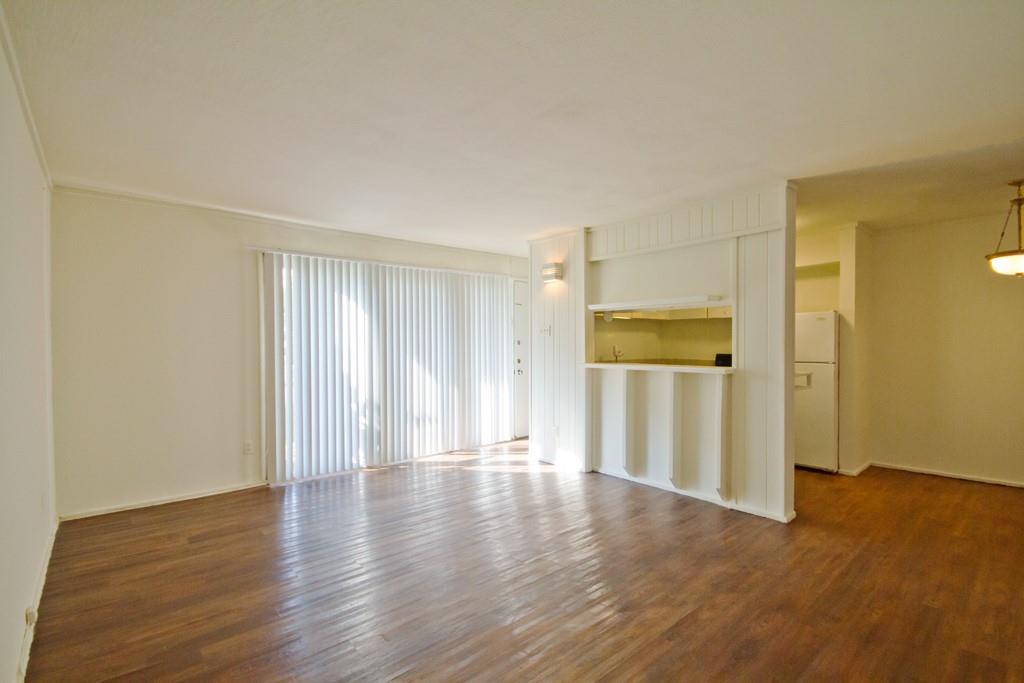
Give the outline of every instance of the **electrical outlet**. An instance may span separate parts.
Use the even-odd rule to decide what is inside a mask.
[[[251,456],[255,453],[254,444],[250,441],[245,441],[243,447],[243,454],[247,456]]]

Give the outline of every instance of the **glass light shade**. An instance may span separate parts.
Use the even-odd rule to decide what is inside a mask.
[[[542,282],[548,283],[562,280],[563,274],[563,268],[562,263],[556,262],[545,263],[541,270]]]
[[[1024,250],[1013,250],[994,253],[986,256],[993,271],[1000,274],[1024,277]]]

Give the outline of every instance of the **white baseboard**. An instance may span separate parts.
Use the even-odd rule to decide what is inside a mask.
[[[56,519],[49,535],[46,548],[34,592],[31,608],[38,617],[39,608],[52,553],[59,523]],[[20,683],[26,677],[31,647],[34,638],[35,620],[31,623],[26,622],[18,664],[16,680]]]
[[[762,509],[722,500],[715,494],[710,494],[699,491],[680,489],[667,482],[632,476],[613,470],[604,471],[595,469],[594,472],[655,488],[723,507],[784,523],[788,523],[794,519],[796,515],[795,511],[791,511],[785,515],[776,515]]]
[[[872,462],[867,462],[856,468],[852,469],[844,468],[840,468],[838,471],[841,475],[857,477],[872,465]]]
[[[786,524],[792,521],[796,516],[795,510],[790,511],[784,515],[777,515],[762,509],[735,503],[725,505],[731,509],[750,514]]]
[[[706,502],[710,502],[723,507],[730,507],[727,502],[723,501],[715,494],[705,493],[700,491],[676,488],[671,482],[664,482],[652,479],[632,476],[613,471],[606,471],[596,470],[601,474],[605,474],[618,478],[674,493]]]
[[[944,477],[977,482],[981,483],[1001,485],[1020,488],[1024,488],[1024,482],[1001,479],[976,476],[934,469],[900,465],[898,464],[879,462],[873,462],[872,465],[883,468]]]
[[[251,482],[234,486],[207,490],[179,496],[172,496],[120,505],[92,509],[75,513],[60,515],[60,521],[65,521],[154,506],[170,503],[191,500],[221,494],[257,488],[265,487],[269,484],[265,481],[260,482]]]

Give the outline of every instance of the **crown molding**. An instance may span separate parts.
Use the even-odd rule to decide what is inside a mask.
[[[568,237],[569,236],[585,234],[590,229],[586,227],[575,227],[577,228],[560,229],[550,232],[543,232],[528,238],[527,241],[529,244],[547,241],[552,239]]]
[[[8,25],[2,1],[0,4],[0,44],[18,96],[19,102],[33,145],[35,152],[48,188],[52,190],[53,183],[39,134],[36,126],[16,55],[13,40]]]
[[[493,258],[516,259],[525,261],[526,257],[518,254],[491,252],[450,245],[412,240],[384,235],[347,230],[328,223],[323,223],[274,214],[252,211],[210,203],[196,202],[171,196],[136,192],[117,188],[90,185],[57,176],[53,182],[53,189],[58,192],[100,197],[118,201],[130,201],[170,207],[209,211],[235,218],[241,218],[294,229],[317,231],[359,239],[420,247],[426,246],[455,253],[480,255]]]

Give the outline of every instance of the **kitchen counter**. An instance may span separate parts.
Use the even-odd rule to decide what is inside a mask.
[[[692,359],[668,358],[644,358],[640,359],[628,358],[620,358],[618,361],[604,360],[604,359],[595,362],[599,363],[620,364],[645,364],[668,365],[707,366],[714,367],[714,360]]]
[[[617,362],[597,362],[584,364],[585,368],[600,369],[638,371],[653,371],[685,373],[725,375],[734,373],[734,368],[714,366],[713,361],[687,360],[647,359],[640,360],[621,360]]]

